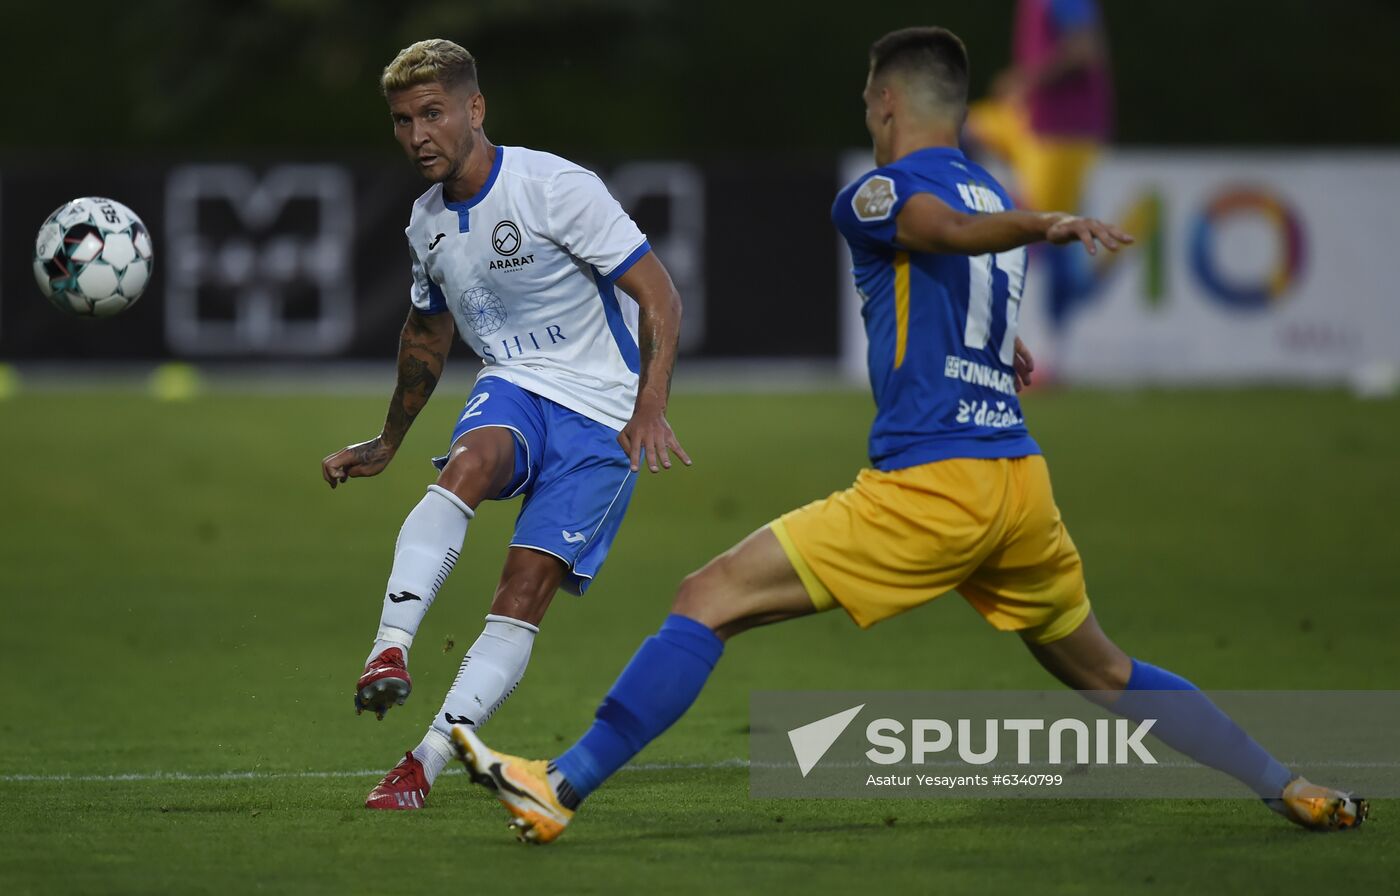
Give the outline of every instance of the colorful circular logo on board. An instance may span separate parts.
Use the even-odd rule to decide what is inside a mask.
[[[1191,262],[1200,281],[1211,294],[1230,307],[1242,310],[1263,310],[1278,303],[1299,278],[1305,262],[1305,239],[1300,222],[1295,212],[1274,195],[1255,189],[1231,189],[1215,197],[1197,218],[1192,235]],[[1277,261],[1272,271],[1254,282],[1226,279],[1211,249],[1218,242],[1220,229],[1229,218],[1242,215],[1254,216],[1268,222],[1277,246]]]

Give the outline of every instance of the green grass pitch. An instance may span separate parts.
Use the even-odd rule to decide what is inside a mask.
[[[1366,828],[1344,836],[1307,835],[1249,801],[751,801],[743,768],[721,766],[746,755],[747,691],[756,688],[1050,688],[1015,638],[996,634],[954,595],[863,634],[836,612],[748,634],[734,641],[694,710],[585,806],[567,837],[545,850],[515,844],[497,807],[455,773],[441,778],[423,813],[370,813],[361,807],[366,790],[420,736],[481,624],[517,508],[488,505],[473,525],[462,560],[421,630],[412,660],[416,693],[383,722],[353,715],[350,692],[373,634],[396,529],[425,486],[465,390],[456,378],[442,388],[388,473],[330,492],[319,476],[320,457],[378,427],[383,398],[214,394],[189,402],[158,402],[134,393],[24,394],[0,404],[0,589],[7,618],[0,635],[6,682],[0,728],[0,891],[18,893],[441,892],[1217,892],[1390,891],[1400,873],[1400,826],[1383,800]],[[1030,395],[1027,416],[1049,459],[1060,505],[1086,561],[1091,594],[1104,627],[1130,652],[1184,673],[1208,689],[1396,688],[1400,683],[1396,638],[1400,401],[1360,402],[1340,393],[1261,390],[1130,394],[1070,392]],[[638,642],[658,626],[680,577],[780,511],[845,486],[863,461],[869,397],[836,393],[801,395],[677,395],[671,417],[697,465],[643,481],[609,562],[588,598],[557,597],[520,690],[483,732],[489,743],[526,754],[551,755],[575,737]]]

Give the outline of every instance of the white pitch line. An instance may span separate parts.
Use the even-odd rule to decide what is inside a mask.
[[[364,769],[360,770],[284,772],[234,771],[211,773],[155,772],[82,775],[66,774],[53,775],[9,774],[0,775],[0,783],[84,783],[157,782],[196,782],[292,779],[336,779],[380,777],[383,770]],[[770,768],[796,767],[794,762],[754,762],[736,757],[715,762],[677,763],[636,763],[625,766],[621,771],[641,771],[714,770],[755,767]],[[1323,760],[1285,763],[1292,767],[1315,768],[1400,768],[1400,762],[1390,761],[1367,762]],[[882,772],[930,767],[962,767],[974,772],[977,768],[1003,768],[1016,767],[1016,763],[994,763],[975,767],[961,761],[925,762],[916,767],[907,763],[882,767]],[[820,765],[827,768],[875,768],[866,763],[848,762],[827,762]],[[1194,763],[1165,762],[1156,764],[1156,768],[1202,768]],[[444,774],[464,774],[463,770],[454,767],[444,770]],[[1109,770],[1122,770],[1110,765]]]

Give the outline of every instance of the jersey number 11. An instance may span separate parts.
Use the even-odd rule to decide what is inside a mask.
[[[1026,249],[1020,248],[1000,253],[969,257],[969,303],[963,343],[970,348],[980,350],[987,348],[990,337],[994,301],[1005,301],[1005,332],[999,350],[999,360],[1008,367],[1013,364],[1018,323],[1026,270]],[[1005,278],[1004,285],[997,282],[996,275],[999,271]]]

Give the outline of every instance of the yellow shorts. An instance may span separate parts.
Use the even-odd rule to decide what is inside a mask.
[[[863,628],[956,590],[998,630],[1017,631],[1036,643],[1047,643],[1071,634],[1090,613],[1080,558],[1055,505],[1045,460],[1039,455],[1010,459],[952,459],[889,472],[862,470],[853,487],[793,511],[770,524],[818,611],[839,605]]]
[[[1033,133],[1022,109],[1001,101],[984,100],[969,107],[968,129],[976,139],[1007,160],[1014,172],[1022,203],[1032,211],[1079,212],[1084,184],[1099,151],[1099,142],[1090,139],[1045,136]]]

